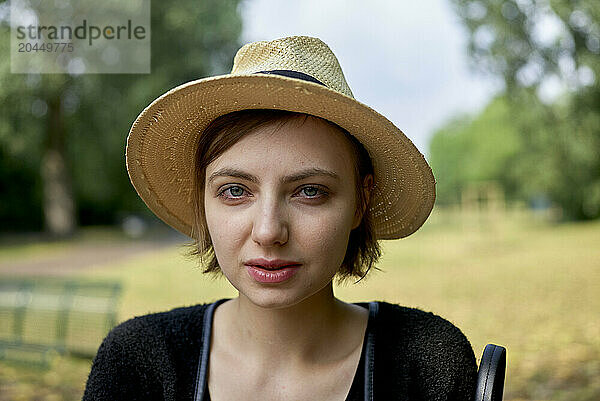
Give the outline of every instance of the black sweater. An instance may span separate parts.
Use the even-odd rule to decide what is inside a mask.
[[[202,326],[204,313],[208,305],[198,305],[137,317],[127,321],[114,328],[103,341],[94,360],[84,394],[83,401],[100,400],[170,400],[192,401],[193,397],[198,361],[202,346]],[[459,400],[469,401],[474,398],[477,375],[477,368],[473,350],[463,333],[449,322],[434,314],[379,301],[379,311],[373,326],[375,341],[373,389],[375,401],[412,400]],[[358,305],[368,308],[368,304],[360,303]]]

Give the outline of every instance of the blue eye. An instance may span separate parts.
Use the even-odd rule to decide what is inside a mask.
[[[219,197],[223,197],[226,199],[234,199],[238,198],[242,196],[245,190],[241,187],[239,186],[231,186],[222,190],[218,195]],[[231,196],[224,196],[224,195],[226,191],[229,191],[230,195]]]
[[[317,195],[319,191],[318,188],[314,187],[305,187],[300,191],[303,191],[305,195],[310,196],[308,197],[313,197]]]
[[[229,188],[231,195],[235,197],[240,196],[243,194],[244,190],[243,188],[236,186],[234,186]]]

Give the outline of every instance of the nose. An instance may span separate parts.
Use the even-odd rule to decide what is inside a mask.
[[[252,235],[252,240],[262,247],[280,246],[288,242],[289,231],[287,213],[284,206],[280,204],[274,197],[270,199],[264,199],[258,202],[253,224]]]

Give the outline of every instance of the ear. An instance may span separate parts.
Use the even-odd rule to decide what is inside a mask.
[[[365,204],[361,205],[357,205],[356,211],[354,217],[352,228],[352,230],[356,228],[360,225],[363,216],[370,199],[373,186],[373,174],[368,174],[364,179],[363,183],[362,188],[364,194]]]

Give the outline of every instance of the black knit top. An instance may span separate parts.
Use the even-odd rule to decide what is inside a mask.
[[[167,312],[156,313],[130,319],[114,328],[103,341],[94,360],[82,401],[101,400],[173,400],[190,401],[194,399],[195,383],[202,346],[203,317],[208,304],[174,309]],[[378,301],[378,315],[370,324],[375,340],[373,359],[373,388],[374,400],[395,401],[421,400],[425,401],[458,400],[470,401],[474,398],[477,376],[477,368],[474,353],[467,339],[459,329],[446,320],[431,313]],[[361,377],[356,376],[352,385],[348,400],[362,399]],[[369,308],[367,303],[357,303],[362,307]],[[360,365],[356,375],[362,372]]]

